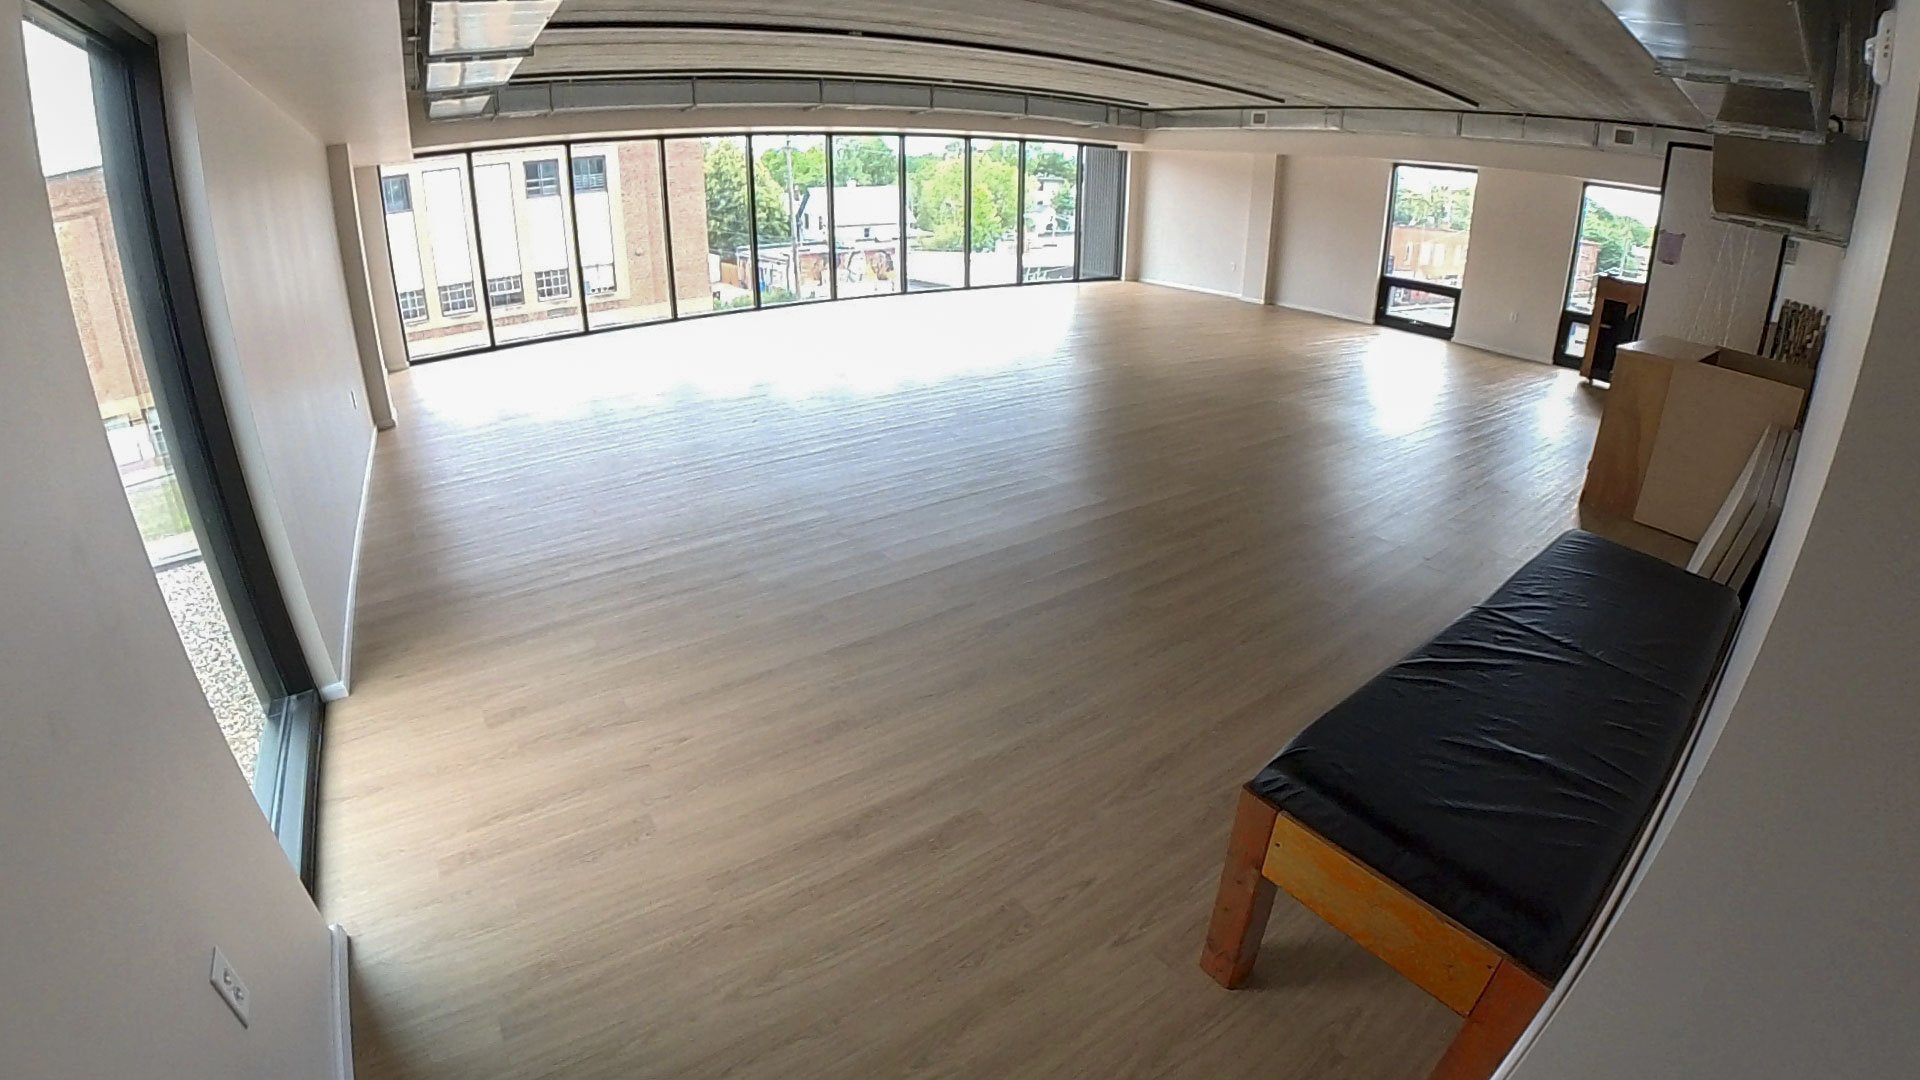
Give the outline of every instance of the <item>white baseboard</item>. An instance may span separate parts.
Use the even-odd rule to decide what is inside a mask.
[[[1276,306],[1290,310],[1339,319],[1345,321],[1371,324],[1371,319],[1358,317],[1348,312],[1344,312],[1296,303],[1282,303],[1276,302]]]
[[[1260,298],[1250,298],[1234,291],[1210,288],[1187,283],[1144,277],[1138,280],[1143,284],[1153,285],[1261,304]]]
[[[350,939],[344,928],[338,924],[332,924],[329,928],[331,943],[332,1032],[336,1066],[334,1080],[353,1080],[354,1070],[350,1015]]]
[[[1453,343],[1510,358],[1541,364],[1551,364],[1551,360],[1533,356],[1488,344],[1461,337],[1457,335],[1452,339]]]
[[[377,452],[378,434],[377,428],[370,436],[367,460],[353,540],[353,546],[346,592],[346,615],[343,629],[340,679],[322,687],[318,690],[322,700],[330,702],[344,698],[350,690],[355,626],[357,622],[357,592],[375,456]]]

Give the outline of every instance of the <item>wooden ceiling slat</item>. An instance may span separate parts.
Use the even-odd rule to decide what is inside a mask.
[[[1481,108],[1494,111],[1693,125],[1701,118],[1600,0],[957,0],[930,6],[922,0],[842,0],[801,6],[785,0],[565,0],[519,78],[563,77],[570,72],[645,74],[728,70],[985,82],[1108,100],[1144,101],[1154,108],[1251,106],[1283,99],[1289,104],[1403,108]]]

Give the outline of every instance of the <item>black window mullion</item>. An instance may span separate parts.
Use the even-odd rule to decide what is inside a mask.
[[[973,138],[967,137],[962,139],[963,155],[963,230],[962,234],[963,254],[963,289],[971,288],[971,264],[973,254],[971,232],[973,201],[972,174],[973,150]]]
[[[573,178],[572,143],[561,145],[561,152],[564,163],[559,173],[564,179],[568,227],[571,235],[574,260],[574,274],[578,308],[582,330],[588,329],[587,284],[585,278],[585,265],[583,260]]]
[[[677,275],[675,267],[671,217],[671,201],[669,191],[666,153],[667,141],[663,138],[652,140],[656,144],[660,181],[660,204],[662,216],[663,239],[666,259],[666,270],[669,290],[670,321],[679,319],[677,295]]]
[[[761,308],[761,292],[758,271],[758,228],[756,190],[757,184],[757,173],[754,156],[755,151],[753,135],[740,136],[745,153],[747,220],[746,248],[747,252],[747,268],[753,309]]]
[[[1016,166],[1016,260],[1014,285],[1024,284],[1024,250],[1026,238],[1025,228],[1026,196],[1025,186],[1028,141],[1021,139],[1016,142],[1017,161]]]
[[[490,281],[486,266],[486,261],[477,205],[477,184],[473,156],[470,152],[459,155],[464,161],[465,193],[469,206],[473,232],[472,243],[479,275],[483,285]],[[483,321],[489,337],[488,349],[498,348],[498,343],[494,323],[490,288],[486,290],[488,298]]]
[[[827,254],[829,289],[829,300],[837,300],[838,259],[835,172],[834,168],[835,136],[828,132],[824,137],[825,149],[825,190],[827,230]]]
[[[908,227],[907,169],[905,155],[904,134],[896,136],[898,188],[898,207],[899,219],[897,276],[899,280],[899,293],[905,294],[911,291],[907,262],[909,245]]]

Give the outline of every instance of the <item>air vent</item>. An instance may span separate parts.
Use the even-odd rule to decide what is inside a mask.
[[[1637,145],[1639,140],[1639,133],[1635,128],[1615,126],[1611,130],[1609,141],[1612,146],[1619,147],[1633,147]]]

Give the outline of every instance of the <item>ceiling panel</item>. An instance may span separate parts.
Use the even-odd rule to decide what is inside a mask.
[[[1696,126],[1703,120],[1601,0],[972,0],[935,4],[917,0],[709,0],[565,0],[515,81],[587,75],[767,73],[965,82],[1159,108],[1288,104],[1349,107],[1474,109]]]
[[[1234,107],[1271,102],[1259,96],[1162,77],[981,50],[923,46],[862,39],[830,43],[804,37],[768,33],[550,30],[533,57],[523,62],[516,80],[624,73],[721,75],[742,73],[944,81],[1089,98],[1136,107]]]

